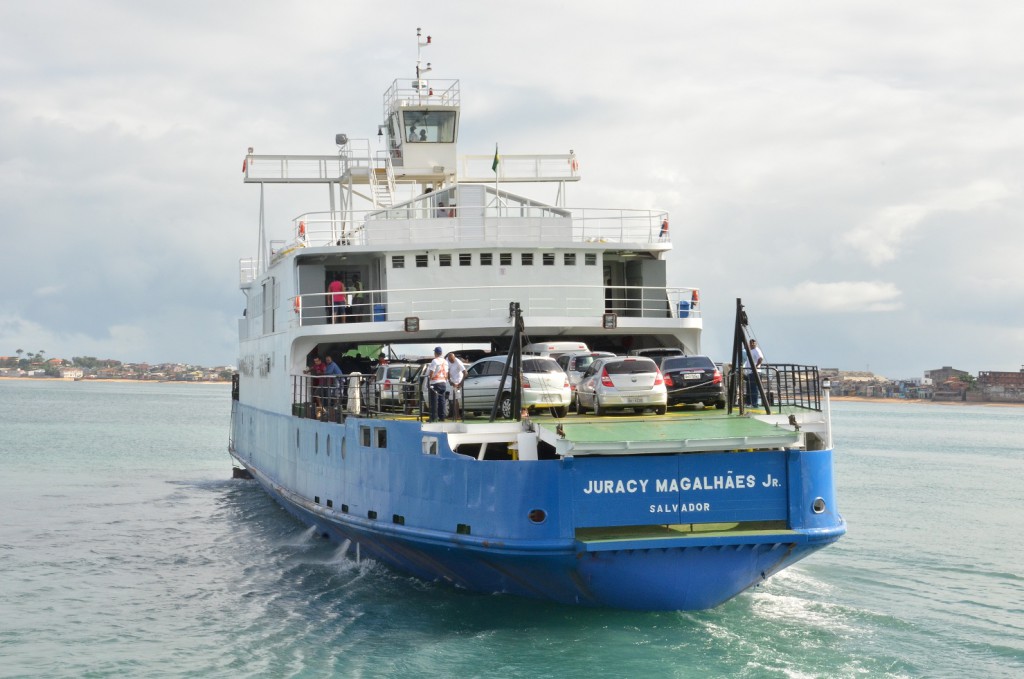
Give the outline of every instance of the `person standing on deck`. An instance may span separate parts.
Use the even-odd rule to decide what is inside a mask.
[[[325,358],[326,364],[324,371],[325,390],[327,405],[334,406],[338,404],[340,390],[344,385],[343,373],[338,364],[334,362],[332,357],[329,353]]]
[[[430,406],[430,422],[444,421],[447,407],[446,400],[448,377],[448,365],[442,357],[442,348],[437,346],[434,350],[434,358],[428,366],[428,371]]]
[[[315,406],[323,407],[323,384],[324,380],[322,377],[325,372],[325,366],[321,361],[320,356],[313,356],[312,363],[305,372],[311,375],[311,384],[312,400]]]
[[[750,355],[753,362],[753,368],[748,367],[748,361],[746,353],[744,351],[744,364],[747,374],[746,384],[747,394],[747,405],[753,407],[759,407],[759,394],[755,380],[755,374],[764,362],[764,358],[763,353],[757,344],[757,340],[751,339],[749,342]]]
[[[369,320],[369,311],[360,276],[357,272],[354,274],[352,283],[348,289],[354,292],[350,313],[354,314],[354,321],[359,322]]]
[[[331,308],[331,323],[337,323],[339,318],[341,318],[341,322],[345,322],[345,310],[346,302],[345,287],[337,274],[330,283],[328,287],[328,295]]]
[[[448,382],[452,387],[452,412],[453,420],[460,420],[460,406],[461,388],[465,373],[465,366],[457,356],[453,352],[449,352],[446,357],[447,361],[448,375]]]

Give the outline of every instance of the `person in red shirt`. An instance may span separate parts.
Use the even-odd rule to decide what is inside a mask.
[[[311,383],[313,397],[313,401],[316,406],[322,406],[323,388],[323,376],[325,372],[325,366],[322,362],[319,356],[314,356],[312,363],[305,371],[312,376]]]
[[[332,313],[331,318],[331,323],[338,323],[340,318],[342,323],[346,322],[346,302],[345,287],[339,276],[335,275],[328,287],[329,299]]]

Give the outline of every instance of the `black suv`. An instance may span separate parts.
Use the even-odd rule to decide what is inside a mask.
[[[726,394],[721,372],[708,356],[700,355],[689,356],[667,356],[663,359],[661,367],[668,395],[668,406],[700,403],[706,406],[714,405],[718,409],[724,409],[726,404]]]
[[[684,352],[680,348],[660,347],[631,350],[628,355],[635,356],[641,356],[651,358],[660,368],[664,360],[669,357],[674,357],[683,356]]]

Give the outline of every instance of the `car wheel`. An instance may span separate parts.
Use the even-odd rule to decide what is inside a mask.
[[[582,399],[577,397],[576,404],[576,413],[579,415],[584,415],[587,413],[587,409],[582,405]]]
[[[504,419],[513,419],[513,407],[511,394],[506,393],[503,394],[499,403],[499,416]]]
[[[665,415],[667,411],[667,406],[659,406],[654,409],[655,414],[660,415]]]
[[[568,413],[568,406],[560,406],[552,408],[552,414],[557,418],[565,418]]]
[[[601,406],[599,399],[596,395],[595,397],[594,402],[594,414],[597,416],[601,416],[607,414],[607,410]]]
[[[726,404],[725,400],[720,400],[715,403],[715,407],[716,409],[721,410],[725,408]]]

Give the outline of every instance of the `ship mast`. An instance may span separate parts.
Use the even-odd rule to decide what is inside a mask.
[[[427,62],[426,66],[422,67],[422,49],[432,44],[432,38],[428,35],[424,41],[422,38],[422,29],[417,26],[417,49],[416,72],[416,80],[413,86],[418,92],[421,103],[429,94],[429,87],[427,82],[421,77],[432,70],[430,62]]]

